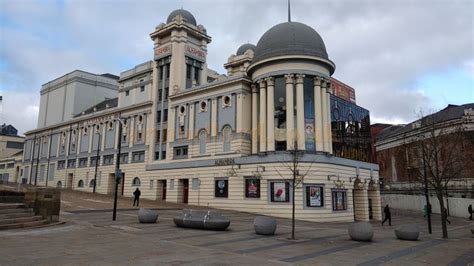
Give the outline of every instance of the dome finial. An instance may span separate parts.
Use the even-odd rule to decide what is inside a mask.
[[[291,13],[290,0],[288,0],[288,22],[291,22]]]

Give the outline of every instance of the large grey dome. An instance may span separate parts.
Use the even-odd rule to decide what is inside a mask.
[[[244,44],[239,47],[236,53],[236,55],[243,55],[246,51],[250,49],[251,50],[255,52],[256,46],[252,44],[248,43],[246,44]]]
[[[176,16],[181,15],[185,21],[195,26],[197,25],[196,21],[194,17],[189,11],[182,9],[178,9],[171,12],[167,19],[167,23],[170,23]]]
[[[253,61],[253,63],[273,57],[289,55],[295,55],[314,56],[329,60],[324,43],[320,35],[311,27],[305,24],[297,22],[284,22],[273,27],[263,34],[257,44]]]

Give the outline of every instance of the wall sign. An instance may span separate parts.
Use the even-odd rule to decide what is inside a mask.
[[[205,61],[206,55],[206,53],[199,49],[191,46],[186,45],[185,48],[185,53],[193,57],[195,57],[202,60],[203,61]]]
[[[170,45],[166,45],[168,46],[159,47],[155,49],[154,54],[154,58],[157,59],[167,55],[171,53],[171,49]]]

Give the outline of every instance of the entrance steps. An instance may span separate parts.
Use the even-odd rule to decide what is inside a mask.
[[[32,208],[28,208],[22,203],[0,203],[0,230],[14,229],[31,227],[35,227],[44,225],[49,224],[49,220],[45,219],[41,216],[36,216]]]

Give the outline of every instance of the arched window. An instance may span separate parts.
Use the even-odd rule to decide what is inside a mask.
[[[58,188],[62,188],[62,182],[60,181],[58,181],[56,187]]]
[[[95,179],[92,179],[89,184],[89,187],[94,187],[95,183]]]
[[[199,133],[199,150],[200,154],[205,154],[206,152],[207,133],[205,130],[201,130]]]
[[[132,182],[132,186],[140,186],[141,184],[141,182],[139,178],[137,177],[135,177]]]
[[[78,185],[79,188],[83,188],[84,186],[84,181],[83,180],[79,180]]]
[[[231,149],[231,136],[232,132],[231,131],[231,127],[227,125],[222,129],[223,143],[223,151],[226,152],[230,151]]]

